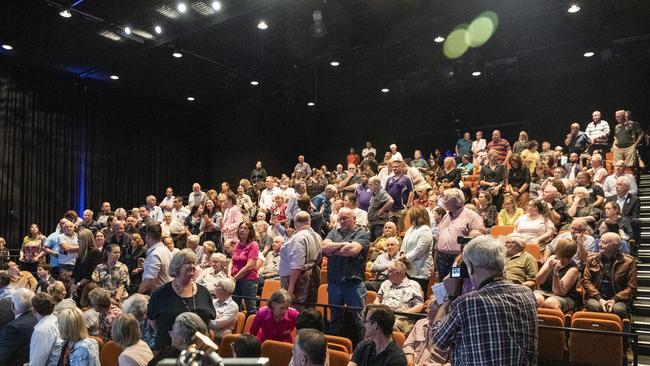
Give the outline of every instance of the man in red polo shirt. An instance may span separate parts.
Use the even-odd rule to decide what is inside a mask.
[[[498,153],[497,160],[498,164],[504,164],[504,162],[508,160],[512,153],[510,143],[505,139],[501,138],[501,132],[498,130],[494,130],[492,133],[492,140],[488,143],[487,147],[487,151],[494,150]]]

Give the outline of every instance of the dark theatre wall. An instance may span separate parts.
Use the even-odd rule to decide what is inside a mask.
[[[235,185],[239,177],[247,177],[256,160],[262,160],[269,174],[289,173],[301,152],[312,165],[324,163],[331,169],[344,159],[350,146],[361,149],[366,140],[372,141],[382,155],[389,143],[396,142],[404,156],[411,156],[414,148],[421,148],[427,156],[436,146],[450,149],[457,138],[456,131],[486,125],[511,124],[501,129],[512,143],[520,129],[528,129],[532,137],[560,143],[571,121],[578,120],[585,127],[594,109],[600,109],[613,127],[614,110],[627,107],[644,126],[648,119],[646,81],[650,79],[647,66],[620,63],[569,71],[551,69],[521,76],[515,81],[497,81],[452,85],[432,84],[429,89],[419,95],[393,95],[319,107],[314,112],[298,107],[281,107],[283,101],[270,99],[227,106],[169,104],[101,89],[102,85],[85,88],[69,76],[0,65],[0,236],[5,236],[10,246],[16,248],[31,222],[39,223],[44,232],[50,233],[64,210],[79,207],[82,196],[85,206],[96,211],[103,200],[110,200],[114,208],[142,204],[146,195],[152,193],[161,199],[165,186],[170,185],[185,195],[195,180],[205,187],[217,187],[224,179]],[[488,136],[493,127],[486,127]]]

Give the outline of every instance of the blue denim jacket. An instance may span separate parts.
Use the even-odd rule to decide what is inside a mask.
[[[69,357],[70,362],[70,366],[100,366],[99,352],[99,348],[97,343],[95,339],[90,338],[86,338],[79,341],[75,343],[72,347]]]

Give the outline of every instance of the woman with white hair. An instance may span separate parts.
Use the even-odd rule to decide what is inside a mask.
[[[232,298],[231,296],[236,286],[235,281],[228,277],[223,277],[216,281],[213,293],[215,297],[213,304],[216,312],[216,318],[209,323],[209,328],[214,331],[216,344],[219,344],[224,335],[232,333],[232,330],[238,318],[239,308],[237,304]]]
[[[573,202],[566,212],[572,218],[581,218],[589,224],[593,229],[593,226],[600,216],[600,210],[594,206],[594,203],[589,203],[589,192],[586,187],[576,186],[573,191],[574,199],[573,197]],[[570,225],[570,223],[565,225],[562,229],[567,229]]]
[[[127,298],[122,305],[123,314],[133,315],[139,321],[140,332],[142,339],[149,347],[154,347],[155,343],[155,331],[151,326],[147,320],[147,315],[149,296],[142,294],[136,293]]]
[[[169,344],[161,349],[149,363],[152,366],[156,366],[160,360],[167,358],[177,359],[181,352],[181,351],[186,350],[189,345],[193,343],[196,331],[207,336],[208,330],[206,324],[200,316],[192,312],[183,312],[175,317],[172,325],[167,333],[170,338]]]
[[[216,316],[210,292],[203,286],[192,281],[196,270],[197,260],[195,253],[187,248],[182,250],[172,258],[169,267],[169,276],[175,279],[162,286],[151,295],[148,311],[148,318],[156,332],[156,350],[171,344],[170,331],[176,316],[186,311],[197,313],[206,324]]]
[[[111,334],[113,341],[124,350],[117,359],[119,366],[146,366],[149,361],[154,357],[149,346],[141,340],[140,327],[137,320],[133,315],[123,314],[115,320]]]

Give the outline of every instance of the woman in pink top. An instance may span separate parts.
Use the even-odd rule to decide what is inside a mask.
[[[225,207],[222,219],[221,226],[222,235],[224,241],[229,239],[237,241],[238,232],[239,225],[243,220],[241,210],[236,204],[236,196],[232,192],[226,193],[226,199],[224,203]]]
[[[266,340],[273,340],[282,342],[293,343],[292,331],[296,328],[296,322],[299,312],[290,306],[290,301],[288,291],[281,289],[276,291],[270,296],[267,306],[261,308],[258,312],[251,327],[250,333],[255,336],[262,343]]]
[[[254,241],[255,233],[252,223],[248,222],[241,222],[238,227],[237,243],[232,254],[232,260],[231,274],[236,282],[236,286],[233,295],[238,296],[255,297],[257,293],[258,274],[257,269],[257,261],[259,254],[259,248],[258,243]],[[256,312],[256,303],[255,299],[244,299],[247,313],[252,314]],[[241,311],[241,300],[237,300]]]

